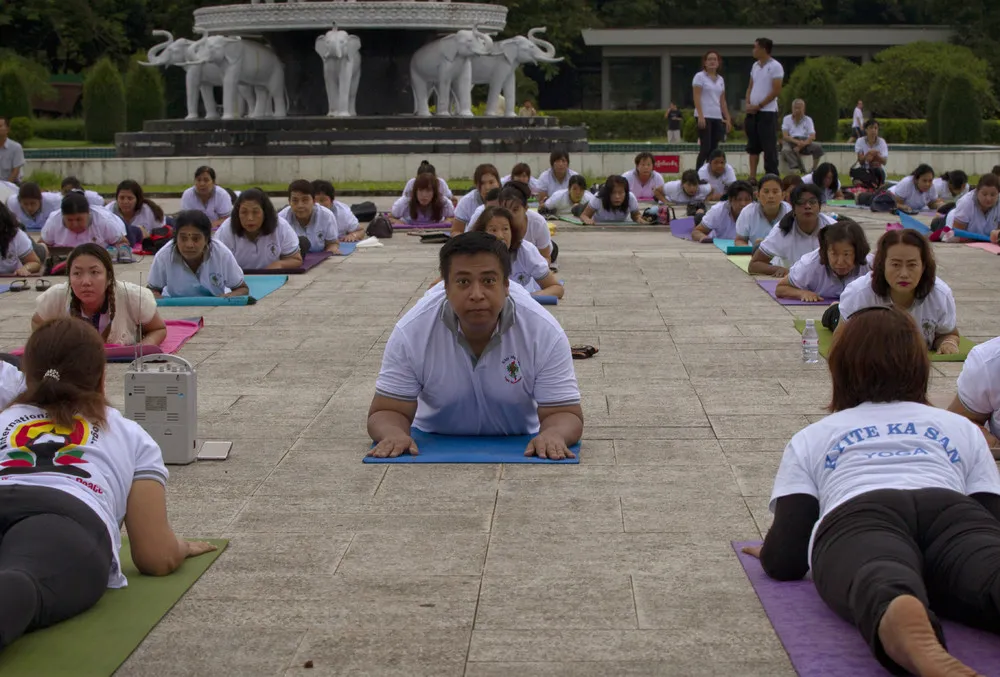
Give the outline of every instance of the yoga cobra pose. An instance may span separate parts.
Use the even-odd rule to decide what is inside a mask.
[[[179,212],[174,222],[175,237],[156,253],[149,274],[147,286],[158,299],[162,295],[177,297],[210,296],[246,296],[249,292],[242,270],[229,248],[212,238],[211,223],[207,215],[197,209]]]

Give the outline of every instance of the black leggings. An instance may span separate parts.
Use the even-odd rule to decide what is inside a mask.
[[[1000,633],[1000,521],[975,499],[947,489],[922,489],[918,490],[879,490],[866,493],[837,507],[823,519],[816,534],[812,558],[813,579],[820,596],[833,611],[857,627],[882,665],[895,674],[907,674],[885,654],[878,636],[879,623],[889,603],[899,595],[912,595],[924,603],[939,640],[946,643],[937,615],[984,630]]]
[[[555,263],[557,258],[559,249],[557,244],[553,239],[551,243],[550,262]]]
[[[49,626],[77,615],[93,606],[105,592],[113,559],[111,539],[107,528],[94,510],[68,493],[52,488],[8,484],[0,487],[0,624],[0,650],[27,632]]]
[[[723,120],[719,119],[706,118],[706,124],[704,129],[698,128],[699,141],[700,145],[696,163],[696,169],[700,168],[708,159],[709,154],[714,150],[722,143],[725,133],[725,128]]]

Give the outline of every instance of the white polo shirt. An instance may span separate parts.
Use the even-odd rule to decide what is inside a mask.
[[[971,348],[957,381],[958,397],[964,407],[972,412],[990,416],[987,426],[994,436],[1000,436],[1000,338],[995,338]]]
[[[50,214],[40,233],[40,239],[47,244],[58,247],[75,247],[81,244],[93,242],[105,246],[114,245],[126,236],[125,225],[121,219],[101,207],[91,206],[89,227],[81,233],[76,233],[66,228],[63,222],[63,215],[61,209]]]
[[[710,163],[707,162],[698,169],[698,175],[700,180],[707,183],[716,194],[724,195],[728,186],[737,181],[737,177],[734,169],[731,165],[727,163],[724,171],[721,176],[717,176],[712,173],[710,169]]]
[[[776,59],[770,58],[762,65],[759,61],[755,61],[751,69],[752,86],[748,103],[752,105],[759,105],[771,92],[774,80],[784,80],[784,71],[782,66]],[[771,102],[761,108],[761,112],[778,112],[778,100],[776,96]]]
[[[971,190],[967,182],[958,195],[952,195],[949,183],[946,179],[936,177],[933,181],[933,191],[934,199],[942,199],[950,202],[954,201],[967,194]]]
[[[871,271],[874,259],[874,255],[870,253],[863,264],[855,267],[853,271],[843,278],[840,277],[829,268],[821,263],[819,248],[801,257],[789,270],[788,280],[791,285],[799,289],[810,291],[825,299],[839,299],[847,285]]]
[[[315,203],[308,224],[303,228],[290,206],[286,206],[279,214],[279,218],[283,219],[290,225],[297,236],[304,236],[310,240],[310,252],[322,252],[328,243],[337,242],[343,233],[339,232],[337,220],[332,211],[321,205]]]
[[[632,214],[639,209],[638,202],[635,195],[630,192],[628,196],[628,203],[617,210],[609,210],[604,207],[601,196],[594,196],[587,205],[594,210],[593,220],[597,223],[604,222],[618,222],[633,221]]]
[[[573,207],[577,204],[582,204],[586,206],[594,196],[590,191],[583,191],[581,199],[579,203],[573,203],[570,197],[568,189],[562,189],[550,195],[546,201],[546,208],[553,211],[560,216],[567,215],[571,215]]]
[[[390,212],[393,217],[399,219],[408,224],[414,223],[421,224],[440,223],[452,218],[455,214],[453,206],[449,200],[441,197],[441,215],[439,219],[435,219],[431,207],[429,206],[425,208],[418,205],[416,218],[411,217],[409,209],[411,198],[407,197],[401,197],[396,200],[392,206]]]
[[[852,122],[852,126],[862,130],[864,126],[864,120],[863,111],[860,107],[856,107],[853,112]]]
[[[887,162],[889,156],[887,144],[883,137],[878,137],[874,145],[868,143],[867,136],[861,136],[855,143],[855,154],[863,153],[866,154],[872,150],[877,150],[879,155]]]
[[[444,197],[450,200],[453,196],[452,192],[446,181],[442,177],[437,177],[439,194]],[[405,185],[402,196],[409,198],[412,194],[415,183],[415,177],[409,179]]]
[[[764,215],[762,206],[758,202],[754,202],[744,208],[737,219],[735,228],[737,235],[745,239],[752,245],[765,239],[770,232],[784,216],[792,210],[791,205],[786,202],[781,202],[778,215],[772,222]]]
[[[527,228],[523,240],[534,244],[537,249],[542,250],[551,247],[551,236],[546,219],[536,211],[526,210],[527,224]],[[480,206],[473,213],[465,228],[465,232],[470,232],[480,216],[485,210],[485,206]]]
[[[759,249],[772,258],[772,265],[789,268],[805,255],[819,247],[819,230],[835,222],[835,218],[827,214],[820,213],[818,227],[810,234],[803,233],[795,221],[788,235],[781,231],[780,224],[773,227],[770,232],[760,244]]]
[[[957,325],[957,311],[954,297],[951,288],[938,276],[929,295],[923,299],[916,299],[907,311],[912,316],[923,335],[928,346],[932,346],[936,337],[953,331]],[[841,294],[840,303],[841,321],[848,320],[850,316],[862,309],[874,307],[892,307],[891,298],[877,296],[872,289],[872,271],[848,285]]]
[[[577,174],[574,170],[567,168],[565,176],[561,181],[556,178],[552,169],[550,168],[543,171],[538,178],[539,186],[539,191],[544,193],[548,196],[561,189],[568,189],[569,178]]]
[[[702,114],[705,119],[714,119],[719,120],[723,118],[721,106],[721,98],[724,94],[725,90],[724,78],[717,74],[714,80],[708,73],[702,70],[693,77],[692,87],[701,87],[700,101]]]
[[[729,239],[735,239],[736,235],[736,221],[738,220],[733,218],[731,209],[728,201],[721,201],[712,206],[705,214],[702,219],[700,225],[709,230],[709,236],[714,238]],[[750,207],[748,205],[743,211]]]
[[[0,410],[6,409],[14,399],[27,389],[24,374],[16,367],[9,363],[4,361],[0,361]]]
[[[537,177],[531,176],[528,183],[532,195],[537,195],[540,189],[541,185],[539,180]],[[512,180],[511,175],[507,175],[501,178],[501,186],[505,185]]]
[[[455,207],[454,217],[468,225],[472,220],[472,216],[475,211],[484,204],[478,189],[473,189],[462,196]]]
[[[918,188],[912,175],[905,177],[889,189],[892,194],[902,199],[907,207],[917,210],[921,210],[926,209],[928,205],[935,197],[935,192],[932,188],[925,192],[921,192]]]
[[[33,243],[31,239],[24,231],[17,229],[13,237],[7,247],[7,252],[3,259],[0,259],[0,275],[12,275],[16,270],[22,266],[22,259],[33,252]]]
[[[698,191],[695,196],[690,196],[684,192],[681,180],[674,180],[666,183],[665,182],[664,191],[665,196],[670,203],[677,204],[688,204],[692,202],[704,202],[711,193],[713,189],[710,184],[703,184],[699,185]]]
[[[233,203],[227,191],[216,184],[213,194],[207,203],[203,203],[197,194],[194,186],[190,187],[183,192],[181,200],[181,210],[196,210],[205,213],[211,221],[227,218],[231,215],[233,208]]]
[[[820,186],[822,194],[821,202],[825,203],[835,198],[836,193],[841,189],[841,184],[838,177],[833,186],[829,188]],[[813,174],[811,172],[802,176],[802,184],[814,184]]]
[[[376,393],[393,399],[419,402],[413,426],[424,432],[457,435],[514,435],[535,434],[539,431],[538,408],[579,404],[580,396],[568,339],[557,320],[519,285],[512,284],[494,336],[478,360],[474,358],[463,338],[456,316],[443,291],[426,295],[399,320],[388,340],[376,384]]]
[[[7,199],[6,205],[17,220],[29,230],[41,230],[50,214],[61,209],[62,195],[54,192],[42,192],[42,198],[39,212],[33,216],[26,213],[21,206],[16,192]]]
[[[340,237],[361,229],[362,227],[358,219],[354,214],[349,205],[340,201],[334,200],[331,209],[335,216]]]
[[[820,511],[808,549],[811,561],[812,539],[826,515],[840,505],[864,493],[880,489],[912,490],[926,488],[949,489],[965,495],[980,493],[1000,494],[1000,473],[983,436],[975,424],[964,417],[946,410],[911,402],[867,403],[832,414],[798,432],[786,446],[775,479],[769,507],[774,512],[777,499],[794,494],[805,494],[818,498]]]
[[[512,269],[510,280],[522,286],[531,294],[542,289],[538,280],[544,280],[550,273],[549,264],[534,245],[530,242],[522,241],[517,252],[511,252],[511,263]]]
[[[655,200],[654,190],[661,188],[665,185],[665,181],[660,173],[654,170],[645,184],[641,183],[637,170],[631,169],[622,175],[629,184],[630,193],[635,196],[637,200]]]
[[[25,160],[22,145],[12,139],[7,138],[2,146],[0,144],[0,179],[6,181],[15,168],[24,168]]]
[[[197,271],[193,272],[177,251],[173,240],[164,245],[155,255],[149,271],[147,284],[150,288],[158,290],[165,296],[180,297],[213,296],[221,296],[244,284],[244,274],[232,252],[223,244],[214,239],[210,241],[208,251]]]
[[[156,219],[152,209],[148,204],[144,204],[133,217],[132,221],[126,225],[141,227],[150,233],[157,228],[163,227],[164,221]],[[124,218],[121,214],[120,210],[116,201],[107,202],[106,208],[108,211],[117,216],[125,222]]]
[[[105,199],[98,193],[94,191],[90,190],[84,190],[83,193],[91,206],[95,206],[103,208],[105,207]]]
[[[289,256],[300,251],[298,237],[293,229],[284,219],[279,217],[277,229],[269,235],[260,234],[255,241],[244,236],[238,237],[232,232],[231,219],[227,219],[220,226],[214,237],[232,252],[241,268],[245,270],[264,269],[284,256]]]
[[[813,121],[808,115],[803,115],[799,121],[795,121],[791,114],[784,116],[781,127],[781,131],[794,138],[806,139],[811,135],[815,134],[815,129]]]
[[[948,213],[945,223],[950,227],[955,227],[956,220],[967,225],[962,229],[982,235],[989,235],[991,231],[1000,227],[1000,200],[987,212],[982,212],[976,196],[978,192],[974,190],[964,195],[957,200],[955,208]]]

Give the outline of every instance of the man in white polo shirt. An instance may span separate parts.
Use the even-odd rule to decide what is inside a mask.
[[[784,71],[780,63],[771,57],[774,42],[767,38],[758,38],[753,44],[753,55],[756,60],[752,67],[750,80],[746,94],[746,106],[745,129],[747,140],[746,150],[749,156],[749,172],[751,180],[755,182],[760,153],[764,153],[764,174],[779,174],[777,147],[777,121],[778,99],[782,86]]]
[[[21,180],[21,174],[25,161],[22,145],[9,138],[9,119],[0,115],[0,181],[5,181],[14,184],[19,184]]]
[[[534,435],[524,454],[557,460],[575,456],[568,448],[582,437],[583,416],[569,342],[557,320],[518,285],[508,284],[511,267],[509,252],[503,241],[483,232],[469,232],[452,237],[440,250],[440,270],[444,283],[443,291],[427,294],[398,322],[387,343],[367,422],[368,432],[376,444],[370,456],[395,457],[406,452],[419,453],[410,434],[411,426],[425,432],[458,435]]]
[[[797,99],[793,102],[791,115],[784,116],[781,129],[782,133],[782,155],[791,170],[804,174],[806,170],[805,165],[802,160],[802,156],[812,156],[812,166],[809,171],[815,170],[819,160],[824,154],[822,146],[815,142],[816,136],[815,127],[812,118],[805,114],[805,102],[801,99]]]

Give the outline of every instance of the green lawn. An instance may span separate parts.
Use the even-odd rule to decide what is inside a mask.
[[[22,145],[29,149],[75,148],[109,148],[114,146],[107,144],[93,144],[86,141],[37,138],[31,138]]]

